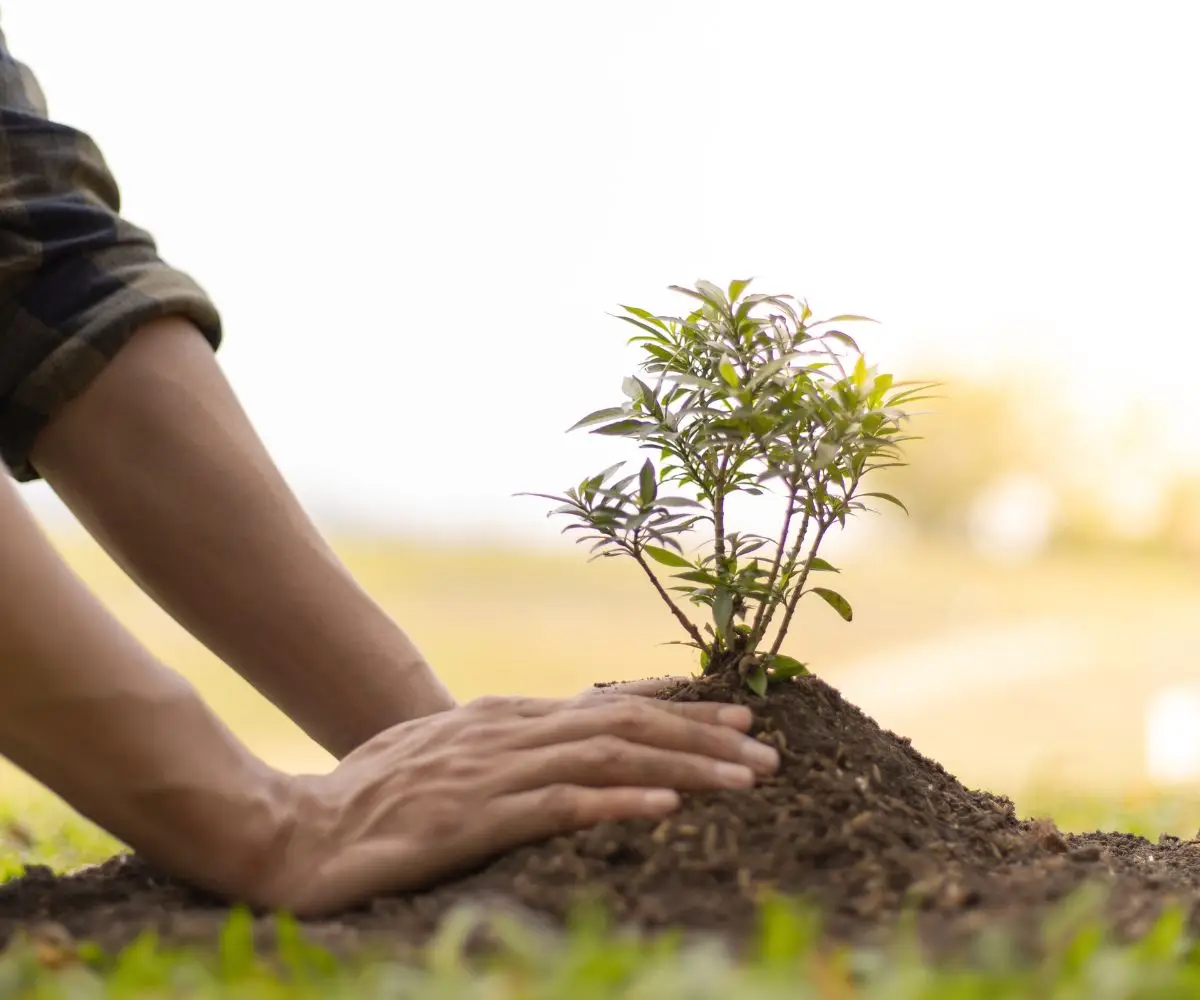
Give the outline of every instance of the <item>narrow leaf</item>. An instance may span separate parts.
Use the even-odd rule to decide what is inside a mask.
[[[715,306],[719,308],[724,305],[724,294],[720,288],[711,282],[706,280],[697,280],[696,285],[697,289]]]
[[[766,672],[762,666],[757,666],[745,677],[745,683],[747,688],[760,697],[766,696],[768,684],[768,680]]]
[[[682,556],[666,548],[653,545],[647,545],[643,547],[647,554],[658,563],[666,566],[680,568],[688,568],[691,564]]]
[[[718,578],[713,575],[700,570],[694,570],[686,573],[676,574],[676,578],[712,587],[718,587],[720,582]]]
[[[655,500],[657,493],[657,482],[654,468],[651,460],[647,459],[641,469],[639,475],[639,494],[642,506],[648,506]]]
[[[623,305],[620,307],[634,316],[636,316],[652,324],[666,333],[668,328],[659,317],[642,308]]]
[[[908,509],[904,503],[892,494],[881,492],[871,492],[858,495],[862,497],[873,497],[881,499],[893,504],[901,508],[907,514],[909,513]]]
[[[657,503],[664,506],[673,507],[702,508],[703,505],[692,499],[681,497],[662,497],[657,500]]]
[[[728,297],[731,303],[736,302],[753,279],[740,279],[731,281],[728,287]]]
[[[608,407],[593,412],[584,417],[571,426],[568,430],[568,432],[596,423],[625,415],[628,411],[621,407]]]
[[[834,591],[820,587],[813,587],[812,591],[822,597],[845,621],[850,622],[853,618],[853,610],[848,601],[841,595]]]
[[[840,573],[840,570],[821,557],[814,557],[809,565],[810,571],[822,571]]]
[[[733,595],[726,587],[717,587],[713,599],[713,620],[719,636],[724,637],[728,634],[732,616]]]
[[[858,353],[862,353],[856,341],[849,335],[841,331],[827,331],[822,337],[836,340]]]
[[[731,387],[737,388],[739,382],[737,374],[733,364],[727,357],[720,362],[718,370],[723,380]]]
[[[592,433],[610,436],[634,436],[637,431],[655,426],[652,422],[627,419],[595,429]]]
[[[809,671],[806,665],[792,657],[782,654],[777,654],[772,660],[770,673],[771,679],[781,681],[797,676],[809,675]]]

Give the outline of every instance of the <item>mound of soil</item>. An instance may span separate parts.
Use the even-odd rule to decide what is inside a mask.
[[[967,789],[941,766],[917,753],[907,740],[882,729],[818,678],[800,678],[761,701],[733,687],[703,680],[663,695],[676,700],[718,699],[751,703],[758,715],[756,736],[781,750],[781,773],[751,792],[716,792],[686,796],[682,810],[666,821],[610,824],[508,853],[480,871],[422,894],[380,899],[339,919],[308,924],[310,938],[340,954],[368,948],[406,955],[425,940],[456,904],[478,900],[517,909],[556,928],[581,899],[598,900],[620,921],[649,933],[672,928],[719,935],[737,949],[753,939],[757,901],[765,891],[806,896],[820,905],[832,938],[864,944],[881,942],[904,909],[915,909],[923,940],[934,955],[958,952],[984,927],[1009,927],[1023,946],[1036,949],[1043,916],[1089,879],[1108,886],[1108,917],[1118,939],[1143,935],[1167,903],[1185,901],[1195,925],[1200,923],[1200,903],[1191,902],[1200,879],[1200,842],[1163,837],[1157,845],[1127,834],[1063,835],[1049,821],[1020,821],[1008,799]],[[165,940],[192,944],[213,942],[227,911],[216,901],[159,875],[136,858],[123,857],[63,878],[38,868],[0,888],[0,940],[38,921],[54,921],[75,936],[117,949],[151,927]],[[269,944],[270,921],[259,922]]]

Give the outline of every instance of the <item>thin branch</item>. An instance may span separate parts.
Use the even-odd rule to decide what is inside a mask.
[[[765,588],[768,596],[766,600],[760,602],[752,625],[749,646],[752,649],[756,648],[765,632],[764,616],[766,615],[771,593],[778,578],[780,569],[787,547],[787,543],[795,510],[795,505],[800,486],[794,485],[789,493],[787,507],[772,566]]]
[[[811,524],[812,515],[811,509],[805,511],[799,532],[793,545],[787,556],[786,565],[789,572],[795,565],[798,559]],[[773,602],[764,617],[760,638],[765,635],[778,608],[778,602]]]
[[[713,511],[714,515],[714,553],[716,560],[718,573],[723,572],[725,553],[724,509],[725,497],[724,487],[730,455],[727,451],[721,458],[718,466],[717,475],[714,479]]]
[[[785,615],[775,639],[768,654],[768,658],[777,655],[790,625],[812,565],[823,538],[825,534],[833,522],[830,520],[821,522],[811,550],[805,562],[798,582],[787,604]]]
[[[640,551],[630,548],[628,550],[638,564],[642,568],[661,597],[671,611],[693,640],[699,645],[701,649],[705,649],[706,645],[699,630],[687,617],[668,594],[645,560]]]

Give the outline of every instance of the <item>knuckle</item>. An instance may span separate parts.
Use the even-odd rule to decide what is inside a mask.
[[[503,724],[493,721],[486,721],[472,726],[462,734],[463,741],[486,746],[494,744],[500,739],[501,735],[507,728]]]
[[[446,777],[454,782],[470,784],[482,776],[488,768],[488,764],[472,754],[462,753],[456,753],[447,758],[443,767]]]
[[[636,732],[644,728],[649,718],[646,707],[632,699],[624,700],[614,705],[612,710],[615,725],[625,732]]]
[[[583,818],[579,790],[566,784],[557,784],[546,787],[542,793],[540,809],[554,828],[561,830],[570,830],[580,825]]]
[[[584,755],[586,764],[599,769],[607,768],[620,763],[627,757],[629,745],[622,739],[609,733],[592,737],[586,741]]]
[[[485,695],[477,698],[468,703],[468,709],[474,712],[481,713],[492,713],[498,711],[508,703],[509,699],[502,696],[492,695]]]

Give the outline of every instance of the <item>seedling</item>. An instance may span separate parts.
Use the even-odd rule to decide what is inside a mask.
[[[901,407],[922,397],[929,383],[900,383],[868,366],[855,340],[835,325],[869,319],[845,314],[814,323],[807,303],[792,296],[746,294],[750,281],[736,280],[726,290],[702,280],[694,288],[670,287],[695,301],[695,308],[685,317],[665,317],[628,305],[618,317],[638,329],[630,341],[642,351],[637,373],[623,380],[625,403],[588,414],[570,429],[627,438],[653,453],[633,474],[622,475],[622,461],[559,495],[531,494],[559,504],[550,513],[572,521],[563,531],[590,545],[594,557],[626,556],[637,563],[687,635],[683,644],[698,649],[702,674],[734,670],[757,695],[765,694],[769,683],[808,673],[805,663],[779,652],[802,596],[815,593],[848,622],[854,617],[850,604],[837,590],[809,583],[813,575],[840,572],[817,553],[828,532],[873,499],[904,507],[891,493],[859,491],[868,473],[901,464],[902,426],[909,414]],[[761,495],[775,491],[785,499],[780,530],[775,538],[733,529],[726,516],[734,494]],[[712,533],[697,549],[685,550],[683,542],[691,532]],[[688,605],[704,609],[699,624],[684,611]]]

